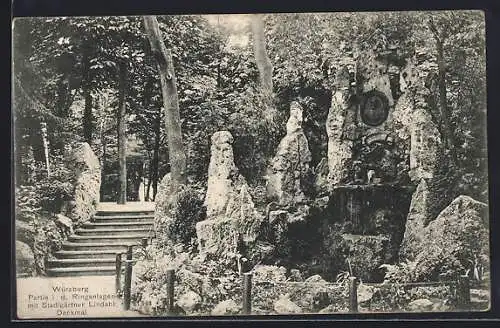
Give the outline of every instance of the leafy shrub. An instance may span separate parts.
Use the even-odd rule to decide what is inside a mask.
[[[65,236],[61,229],[56,225],[54,221],[49,218],[42,218],[40,217],[35,227],[36,233],[34,240],[33,249],[35,260],[35,267],[38,274],[45,274],[46,264],[47,260],[52,258],[53,253],[61,249],[63,241],[65,240]]]
[[[221,301],[231,299],[241,303],[241,282],[237,272],[229,269],[227,265],[215,259],[199,258],[190,253],[182,252],[175,252],[168,254],[159,252],[153,256],[153,260],[138,262],[134,267],[134,275],[132,289],[132,301],[135,307],[146,313],[153,315],[165,315],[166,307],[166,271],[171,268],[175,270],[175,280],[174,295],[176,300],[187,291],[192,291],[198,294],[202,300],[201,306],[196,310],[196,314],[208,315],[215,306]]]
[[[384,264],[380,265],[380,269],[385,269],[384,282],[405,283],[413,281],[412,276],[412,272],[414,271],[416,263],[410,261],[406,261],[392,265],[388,264]]]
[[[368,305],[371,311],[393,312],[398,311],[407,311],[409,303],[416,300],[421,299],[439,300],[439,303],[443,304],[452,305],[456,302],[455,298],[454,288],[445,285],[441,286],[425,287],[427,286],[409,287],[405,287],[404,284],[392,283],[387,283],[375,288],[376,289]]]
[[[70,171],[66,166],[65,162],[62,155],[57,154],[50,157],[51,168],[51,172],[50,176],[47,175],[45,167],[43,163],[33,161],[29,166],[29,172],[30,176],[22,180],[24,184],[19,184],[16,188],[16,220],[20,220],[28,224],[33,228],[32,236],[29,236],[29,245],[33,251],[35,259],[35,266],[37,274],[45,274],[45,262],[51,257],[54,252],[60,249],[65,238],[64,232],[57,226],[53,220],[53,214],[61,211],[65,201],[70,200],[74,189],[73,178]]]
[[[181,243],[187,246],[192,246],[196,245],[193,241],[196,237],[196,228],[195,230],[196,223],[204,219],[205,215],[205,209],[203,206],[203,201],[199,196],[197,192],[188,187],[181,191],[180,191],[175,200],[175,207],[174,216],[169,226],[168,237],[175,243]]]

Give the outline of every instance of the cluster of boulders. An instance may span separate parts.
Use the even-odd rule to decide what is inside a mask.
[[[46,259],[51,256],[50,252],[57,250],[68,236],[72,234],[75,227],[91,219],[95,212],[99,199],[100,191],[101,173],[99,160],[87,143],[80,143],[67,155],[66,162],[73,175],[74,187],[71,199],[65,202],[61,208],[61,212],[49,217],[37,217],[36,222],[26,222],[16,218],[16,254],[17,274],[22,275],[31,275],[44,272]]]
[[[237,254],[238,242],[251,243],[256,240],[263,218],[256,210],[252,199],[249,193],[246,180],[239,172],[234,162],[232,145],[233,138],[229,131],[219,131],[212,136],[211,157],[209,167],[208,183],[205,201],[207,219],[196,224],[196,230],[200,252],[206,252],[219,255]]]
[[[359,69],[365,78],[360,90],[365,93],[378,92],[390,108],[387,120],[377,126],[358,123],[358,105],[353,96],[351,72],[345,67],[337,72],[331,105],[326,122],[326,131],[328,138],[328,153],[315,168],[310,167],[312,158],[307,139],[302,127],[304,109],[296,102],[292,102],[285,135],[270,162],[266,176],[266,195],[269,202],[265,212],[257,210],[245,179],[235,165],[232,146],[234,137],[227,131],[216,132],[211,139],[211,155],[208,173],[208,185],[204,201],[207,218],[195,224],[198,250],[202,256],[210,255],[220,258],[235,258],[241,271],[241,257],[251,257],[260,252],[253,264],[262,261],[264,254],[280,254],[275,249],[283,251],[290,243],[288,231],[319,213],[325,214],[330,210],[332,193],[336,187],[352,184],[363,186],[371,184],[381,185],[381,174],[372,170],[359,171],[353,149],[362,144],[383,142],[394,148],[409,161],[387,157],[394,174],[392,182],[410,184],[408,191],[416,185],[405,224],[406,209],[393,209],[404,204],[385,204],[387,208],[374,208],[372,226],[384,233],[353,233],[341,232],[343,244],[349,260],[343,270],[354,270],[356,275],[363,280],[372,280],[376,271],[380,280],[385,276],[379,265],[396,260],[394,250],[402,239],[400,258],[418,262],[418,272],[414,272],[414,280],[426,280],[456,269],[450,262],[457,262],[464,270],[468,267],[465,262],[482,257],[488,251],[487,222],[484,218],[486,205],[465,196],[456,197],[439,215],[435,215],[436,200],[442,194],[437,182],[443,171],[443,150],[440,133],[429,112],[427,102],[429,91],[425,84],[426,71],[410,60],[403,69],[370,54]],[[334,312],[339,310],[333,304],[322,278],[313,276],[304,282],[324,283],[313,291],[305,289],[280,295],[273,306],[276,313],[300,313],[305,311]],[[254,268],[254,275],[272,281],[304,281],[299,272],[295,272],[287,277],[285,268],[259,266]],[[179,299],[179,306],[188,312],[194,309],[200,298],[189,291]],[[214,307],[215,314],[232,314],[238,312],[234,301],[225,301]],[[171,197],[166,177],[160,185],[159,199]],[[373,291],[365,285],[361,285],[362,302],[370,300]],[[304,186],[304,181],[314,179],[314,192],[310,195]],[[349,211],[362,210],[363,203],[352,201]],[[170,216],[160,208],[157,212],[158,221]],[[395,87],[388,74],[399,75],[399,85]],[[417,301],[408,307],[427,307]],[[398,224],[401,233],[393,231],[394,224]],[[327,233],[316,238],[329,238]],[[450,202],[444,196],[442,202]],[[162,187],[166,194],[162,197]]]

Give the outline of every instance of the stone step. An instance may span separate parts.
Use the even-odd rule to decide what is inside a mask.
[[[99,229],[103,228],[110,229],[116,228],[121,229],[143,228],[144,229],[151,228],[152,230],[154,226],[152,220],[150,221],[146,221],[140,220],[142,221],[134,222],[109,222],[107,221],[103,222],[89,223],[85,223],[82,228],[89,229]]]
[[[116,266],[116,257],[111,258],[93,258],[71,259],[54,259],[47,262],[49,268],[75,267],[87,267],[110,266]]]
[[[99,275],[115,275],[116,253],[125,253],[129,245],[139,247],[143,238],[149,238],[154,237],[154,203],[136,203],[132,202],[124,205],[119,205],[115,203],[98,203],[98,210],[91,221],[85,223],[74,232],[62,245],[62,249],[54,254],[56,258],[48,261],[47,266],[47,275],[52,276],[76,276]]]
[[[54,254],[57,259],[112,259],[116,259],[116,254],[120,252],[119,250],[61,250]]]
[[[107,211],[97,211],[94,216],[95,217],[137,217],[146,216],[153,217],[154,215],[154,211],[111,211],[113,212]]]
[[[104,223],[109,222],[118,223],[122,223],[129,222],[127,223],[142,222],[140,223],[145,222],[153,224],[154,220],[154,216],[150,215],[143,215],[135,217],[131,216],[94,216],[92,220],[91,219],[91,223]]]
[[[149,237],[154,235],[153,227],[143,228],[135,228],[137,227],[130,228],[126,228],[118,227],[114,228],[100,227],[95,227],[90,229],[79,229],[75,230],[75,234],[81,236],[95,236],[99,235],[112,236],[132,234],[134,235],[136,234],[141,237]]]
[[[68,242],[83,243],[96,243],[121,242],[124,246],[132,243],[137,243],[141,242],[142,238],[147,238],[139,234],[127,234],[125,235],[87,235],[89,236],[72,235],[68,237]]]
[[[127,252],[127,245],[140,245],[136,242],[124,242],[120,241],[118,242],[94,242],[90,243],[72,242],[64,242],[62,246],[63,250],[74,251],[87,251],[98,250],[104,251]]]
[[[110,275],[114,275],[116,270],[115,266],[97,266],[95,267],[68,267],[60,268],[62,267],[54,268],[50,268],[46,270],[48,276],[56,277],[69,276],[81,276]]]

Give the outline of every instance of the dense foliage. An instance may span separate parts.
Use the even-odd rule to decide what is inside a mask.
[[[206,187],[211,135],[218,130],[229,130],[233,136],[235,163],[247,181],[258,211],[262,212],[268,201],[264,195],[266,168],[285,132],[290,103],[297,100],[304,109],[304,129],[313,158],[310,166],[315,167],[327,153],[326,121],[337,72],[346,65],[353,85],[362,83],[364,56],[397,52],[394,61],[400,70],[417,63],[444,78],[440,88],[434,88],[431,95],[435,100],[435,107],[429,108],[447,146],[439,162],[451,164],[437,172],[439,178],[429,187],[442,197],[432,202],[431,216],[435,217],[456,195],[465,194],[482,201],[487,201],[487,177],[484,21],[478,12],[386,13],[271,14],[264,17],[266,46],[273,68],[272,106],[278,111],[274,123],[265,120],[270,99],[261,93],[248,22],[244,15],[237,24],[222,24],[221,18],[196,15],[159,16],[158,20],[165,44],[172,52],[177,83],[183,142],[186,150],[189,187],[176,198],[174,214],[163,237],[194,251],[195,223],[204,218],[202,198]],[[141,17],[54,17],[16,20],[14,28],[14,109],[17,219],[31,226],[37,271],[43,272],[44,262],[60,245],[64,236],[52,219],[72,192],[73,184],[63,156],[76,142],[87,141],[101,161],[102,174],[101,201],[116,200],[118,150],[116,133],[120,88],[126,88],[128,200],[137,200],[142,187],[147,200],[155,200],[161,178],[171,172],[160,81],[155,60],[146,37]],[[322,217],[313,212],[314,220],[298,223],[285,232],[287,240],[275,254],[283,264],[322,274],[331,281],[339,271],[349,272],[370,280],[363,270],[377,270],[382,259],[372,260],[379,250],[372,244],[350,251],[336,227],[325,229],[318,224]],[[230,295],[235,283],[235,272],[215,263],[201,264],[161,253],[139,270],[134,298],[139,303],[148,303],[154,313],[161,314],[165,309],[165,271],[168,264],[203,275],[228,279],[222,284],[210,281],[203,294],[205,304],[214,305]],[[463,260],[472,254],[455,254],[444,261],[437,252],[427,260],[440,271],[421,276],[417,280],[431,279],[443,272],[452,276],[464,269]],[[356,149],[358,158],[381,167],[388,176],[403,176],[384,164],[377,149]],[[409,269],[402,264],[387,276],[392,280],[405,280]],[[391,85],[395,99],[403,92],[402,79]],[[128,71],[128,84],[119,85],[119,67]],[[402,309],[409,300],[402,296],[390,305]],[[393,155],[402,161],[404,149],[396,149]],[[297,257],[311,259],[309,263],[296,264]],[[472,233],[465,244],[475,247]],[[42,131],[46,123],[47,135]]]

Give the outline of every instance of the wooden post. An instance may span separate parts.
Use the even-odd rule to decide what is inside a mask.
[[[358,283],[358,279],[355,277],[349,277],[349,311],[352,312],[358,312],[357,291]]]
[[[469,309],[470,307],[470,284],[469,277],[466,275],[461,275],[458,280],[457,283],[457,304],[460,309]]]
[[[252,294],[251,296],[252,282],[252,273],[248,272],[244,272],[243,275],[243,283],[242,288],[243,292],[242,313],[247,315],[251,314],[251,302]]]
[[[132,265],[132,250],[133,246],[128,246],[127,249],[126,261],[126,265],[124,287],[124,307],[125,311],[130,309],[131,293],[131,287]]]
[[[122,255],[121,253],[117,253],[116,255],[116,259],[115,286],[116,294],[118,294],[121,290],[121,277],[122,271],[121,273],[122,263]]]
[[[166,271],[167,295],[167,301],[166,306],[167,314],[171,315],[174,314],[174,287],[175,273],[173,269],[169,269]]]

